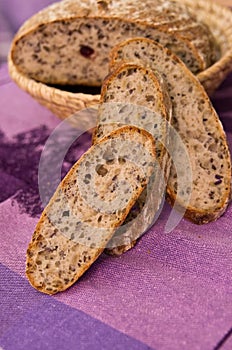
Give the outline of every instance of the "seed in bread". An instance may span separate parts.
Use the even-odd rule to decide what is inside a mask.
[[[102,139],[88,150],[75,164],[60,184],[41,217],[38,223],[27,251],[27,262],[26,273],[31,285],[40,291],[49,294],[53,294],[68,288],[85,272],[101,253],[117,227],[122,223],[133,205],[148,182],[153,173],[156,159],[154,139],[148,132],[131,126],[119,128],[108,136]]]
[[[81,85],[99,86],[107,73],[108,55],[111,48],[121,41],[131,37],[140,36],[151,38],[172,49],[194,73],[204,70],[206,65],[214,63],[208,60],[212,53],[208,51],[208,43],[199,47],[195,43],[195,36],[189,40],[186,38],[194,23],[197,29],[200,25],[184,4],[170,0],[147,0],[134,3],[129,0],[116,0],[106,1],[84,0],[80,1],[72,0],[67,0],[55,3],[32,17],[24,24],[16,35],[10,53],[12,60],[19,71],[28,77],[47,84],[72,85],[83,84]],[[181,33],[176,33],[175,29],[179,26],[179,22],[184,23],[181,27]],[[207,42],[211,36],[204,37]]]
[[[156,180],[153,184],[153,188],[145,189],[123,224],[117,230],[114,236],[107,244],[107,252],[111,254],[118,255],[134,246],[136,239],[144,233],[150,225],[159,209],[165,192],[166,182],[169,175],[170,165],[170,160],[166,151],[167,146],[166,144],[169,140],[169,125],[172,115],[172,108],[171,103],[164,80],[160,74],[142,66],[132,63],[127,63],[119,66],[105,79],[102,86],[100,102],[98,109],[98,120],[96,130],[92,142],[96,142],[101,138],[122,125],[132,125],[140,127],[150,132],[156,141],[156,151],[157,159],[160,167],[155,169],[156,173]]]
[[[116,64],[133,60],[138,63],[160,72],[166,80],[169,94],[172,100],[173,112],[172,124],[188,150],[191,166],[193,179],[190,202],[186,207],[183,203],[184,197],[188,191],[188,187],[183,195],[178,189],[178,183],[183,183],[184,179],[181,175],[177,177],[177,173],[175,167],[175,161],[181,168],[181,154],[178,153],[178,146],[175,153],[175,159],[172,166],[167,187],[167,193],[169,201],[173,204],[176,200],[180,207],[184,207],[186,210],[185,216],[197,224],[203,224],[217,219],[225,210],[228,204],[231,186],[230,182],[231,176],[231,161],[225,133],[219,118],[212,105],[203,87],[196,78],[178,58],[167,49],[149,39],[141,38],[134,38],[126,41],[118,45],[113,50],[111,54],[111,67],[113,70]],[[185,168],[186,164],[182,164],[183,174],[186,173]]]

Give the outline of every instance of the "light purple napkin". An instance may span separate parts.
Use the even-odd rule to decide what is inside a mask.
[[[16,31],[23,23],[26,20],[34,14],[45,7],[57,1],[53,0],[35,0],[31,1],[25,0],[17,1],[19,0],[0,0],[0,12],[1,14],[9,24],[13,31]]]
[[[164,227],[170,213],[170,207],[166,205],[154,227],[140,239],[135,248],[118,258],[110,257],[103,254],[75,285],[65,292],[52,297],[41,294],[31,287],[25,277],[25,252],[42,209],[38,189],[38,166],[42,150],[47,138],[60,122],[57,118],[17,87],[8,77],[6,66],[2,66],[0,73],[0,223],[1,230],[0,243],[1,274],[0,301],[0,347],[5,350],[32,349],[110,349],[203,350],[232,349],[232,337],[230,333],[232,328],[232,207],[216,222],[201,226],[197,226],[184,219],[171,233],[164,233]],[[215,95],[213,101],[226,130],[230,146],[232,150],[232,76],[230,76]],[[71,166],[77,157],[91,145],[90,135],[84,134],[73,146],[67,155],[63,168],[63,175]]]

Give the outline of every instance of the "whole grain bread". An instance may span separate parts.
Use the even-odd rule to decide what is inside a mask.
[[[150,132],[159,143],[157,145],[157,153],[162,152],[159,148],[166,144],[165,138],[167,134],[166,129],[171,120],[172,114],[172,104],[167,89],[166,83],[162,76],[157,72],[153,71],[148,67],[143,67],[142,65],[131,62],[126,62],[116,67],[104,80],[101,89],[101,95],[98,107],[98,113],[97,126],[93,135],[93,144],[101,138],[122,125],[134,125],[142,128]]]
[[[108,242],[106,252],[111,254],[118,255],[134,246],[136,239],[144,233],[151,224],[155,215],[159,210],[165,191],[166,183],[169,176],[170,164],[170,159],[167,152],[166,153],[169,131],[169,125],[172,115],[172,108],[170,98],[167,92],[167,87],[161,75],[157,72],[153,72],[149,69],[133,63],[126,63],[118,67],[104,80],[101,91],[100,103],[98,109],[98,120],[96,129],[93,138],[94,143],[114,130],[123,125],[133,125],[144,129],[151,133],[156,142],[156,153],[159,166],[155,170],[155,177],[156,181],[153,184],[153,188],[145,189],[128,215],[123,225],[118,228],[112,239]]]
[[[186,164],[182,160],[178,145],[173,144],[173,161],[167,187],[167,196],[171,204],[177,203],[179,207],[186,210],[185,217],[198,224],[206,223],[217,219],[225,210],[228,204],[229,200],[231,186],[230,182],[231,176],[231,160],[225,133],[222,125],[217,114],[212,105],[204,89],[197,79],[178,58],[167,49],[149,39],[141,38],[134,38],[126,41],[116,46],[111,53],[111,68],[114,69],[116,65],[122,62],[133,61],[155,70],[162,74],[167,83],[168,91],[172,101],[173,111],[172,124],[177,133],[181,138],[184,145],[188,151],[192,174],[192,189],[187,185],[185,190],[179,191],[179,187],[186,181]],[[189,203],[185,205],[185,198],[190,196]],[[179,170],[179,174],[177,177],[177,170]]]
[[[27,261],[26,274],[32,286],[44,293],[53,294],[68,288],[86,271],[102,252],[116,229],[124,220],[133,205],[152,176],[156,159],[155,144],[153,137],[144,130],[132,126],[120,128],[110,134],[91,147],[74,165],[58,187],[42,215],[37,225],[27,251]]]
[[[209,44],[208,42],[212,37],[208,28],[209,35],[204,37],[205,45],[196,45],[195,34],[190,39],[189,34],[194,24],[196,33],[201,26],[185,5],[173,0],[149,0],[132,2],[131,0],[84,0],[80,1],[72,0],[65,0],[56,3],[46,8],[26,21],[17,34],[13,42],[10,54],[15,67],[26,76],[47,84],[73,85],[77,84],[99,86],[107,73],[108,55],[111,48],[121,41],[131,37],[142,36],[154,39],[173,50],[195,74],[212,64],[211,54],[208,50]]]

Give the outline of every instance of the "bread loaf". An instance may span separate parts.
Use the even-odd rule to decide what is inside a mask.
[[[168,139],[168,131],[172,113],[171,103],[164,80],[158,73],[153,73],[150,69],[131,63],[127,63],[118,67],[104,80],[101,91],[100,103],[98,109],[98,120],[96,130],[92,142],[96,142],[102,137],[108,134],[122,125],[132,125],[140,127],[150,132],[156,141],[156,154],[160,167],[155,169],[156,174],[155,176],[156,180],[152,189],[145,189],[143,194],[139,198],[133,209],[128,215],[123,225],[119,227],[113,237],[107,245],[107,253],[118,255],[134,246],[137,238],[141,236],[143,232],[147,230],[159,208],[165,192],[166,182],[169,175],[170,165],[170,160],[166,151]]]
[[[141,38],[134,39],[130,39],[118,45],[113,50],[111,54],[111,68],[114,69],[115,65],[122,62],[133,61],[151,68],[162,74],[167,83],[168,91],[172,101],[173,113],[172,123],[174,127],[188,151],[192,174],[192,190],[187,185],[184,191],[179,191],[179,185],[184,183],[186,175],[185,165],[181,160],[181,156],[177,145],[174,145],[173,163],[168,181],[167,190],[168,199],[172,204],[176,201],[180,207],[186,208],[185,217],[198,224],[206,223],[217,219],[226,209],[230,197],[231,162],[230,155],[224,130],[220,121],[204,89],[197,79],[178,58],[167,49],[149,39]],[[191,194],[188,205],[184,205],[184,199],[189,194]],[[179,176],[177,177],[176,166],[178,163],[179,171]]]
[[[85,272],[101,253],[117,227],[122,223],[133,205],[149,181],[153,173],[156,159],[154,139],[149,133],[141,129],[132,126],[119,128],[108,136],[102,139],[88,150],[75,164],[60,184],[41,217],[38,223],[27,251],[27,261],[26,274],[32,286],[44,293],[53,294],[68,288]]]
[[[204,36],[204,45],[199,46],[194,34],[191,38],[189,33],[194,25],[196,33],[202,27],[184,4],[170,0],[149,0],[132,2],[128,0],[84,0],[80,1],[72,0],[64,0],[56,3],[43,10],[28,20],[20,29],[13,42],[10,55],[14,64],[21,73],[38,81],[48,84],[73,85],[81,84],[83,85],[100,86],[107,73],[108,55],[111,48],[121,41],[131,37],[140,36],[151,38],[172,49],[186,64],[195,74],[203,70],[212,63],[208,46],[214,47],[211,34]]]

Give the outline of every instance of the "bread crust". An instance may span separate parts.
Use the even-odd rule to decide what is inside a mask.
[[[56,221],[53,221],[53,212],[60,210],[59,205],[63,206],[61,207],[62,212],[66,208],[62,201],[64,194],[71,200],[71,194],[70,189],[77,178],[77,173],[81,165],[88,160],[93,151],[97,147],[103,147],[109,143],[106,142],[114,140],[122,142],[124,135],[126,140],[134,140],[136,135],[136,141],[147,148],[150,159],[155,160],[155,144],[154,140],[149,133],[142,129],[131,126],[125,126],[113,132],[99,141],[96,145],[91,147],[75,164],[64,178],[42,214],[28,247],[26,263],[26,274],[29,281],[32,286],[42,292],[48,294],[54,294],[68,288],[79,279],[103,251],[105,246],[117,227],[122,223],[136,200],[151,176],[153,167],[148,164],[145,169],[145,177],[130,195],[129,200],[125,208],[112,217],[112,222],[107,224],[107,229],[106,236],[99,246],[94,247],[82,244],[72,238],[72,234],[70,239],[60,231],[60,226],[56,226]],[[81,199],[77,190],[74,206],[76,211],[81,205]],[[60,261],[55,260],[58,265],[54,265],[54,255],[56,260],[59,255],[63,260],[63,267]],[[91,218],[92,212],[88,213],[84,212],[86,222]],[[91,242],[99,238],[94,236],[94,225],[91,234]],[[71,256],[75,258],[76,264],[71,262]],[[67,221],[66,225],[71,225],[71,221]],[[62,216],[66,215],[66,211],[64,211]],[[81,257],[82,262],[77,263]],[[88,237],[84,237],[88,243]],[[68,265],[71,269],[69,272]],[[61,216],[58,216],[59,221]],[[66,249],[68,245],[69,249]]]
[[[207,125],[209,134],[211,129],[212,135],[220,141],[221,145],[221,151],[223,148],[224,155],[226,158],[225,166],[223,172],[224,185],[220,203],[211,208],[211,210],[205,210],[198,206],[197,208],[189,205],[186,208],[177,197],[175,192],[169,182],[167,186],[167,198],[170,204],[173,205],[182,210],[183,208],[186,210],[185,217],[197,224],[203,224],[215,220],[224,213],[229,202],[231,187],[231,159],[225,133],[222,125],[217,114],[212,105],[209,98],[201,84],[197,79],[178,58],[169,50],[149,39],[143,38],[132,38],[134,39],[129,39],[118,45],[111,51],[110,58],[110,65],[112,70],[121,61],[125,62],[132,59],[130,58],[120,57],[119,54],[123,56],[122,49],[131,43],[144,43],[144,45],[151,45],[155,50],[159,51],[166,62],[173,62],[173,70],[176,66],[184,80],[186,79],[186,84],[191,84],[191,90],[194,86],[197,92],[195,99],[203,100],[205,106],[208,114],[211,116],[211,123],[213,120],[213,125]],[[165,69],[154,62],[156,69],[161,73],[165,74],[168,84],[170,96],[173,94],[173,86],[170,85],[171,74]],[[173,100],[174,105],[173,112],[173,117],[181,124],[185,121],[181,119],[186,117],[183,111],[182,116],[176,114],[175,110],[175,106],[179,106],[179,97],[175,97]],[[199,111],[199,115],[203,116],[203,112]],[[183,130],[180,132],[184,133],[188,131]],[[218,186],[217,181],[215,181],[215,186]],[[149,66],[148,61],[145,65]],[[193,159],[193,154],[190,155]],[[152,68],[152,63],[150,66]]]
[[[106,1],[86,0],[79,2],[72,0],[66,0],[61,2],[57,2],[43,9],[26,21],[21,27],[17,34],[16,39],[25,35],[34,30],[38,27],[47,23],[78,18],[95,18],[102,17],[100,18],[110,19],[114,18],[119,19],[124,19],[129,22],[133,22],[137,21],[144,24],[159,25],[165,24],[171,21],[175,24],[177,20],[183,20],[183,23],[186,19],[193,18],[186,6],[177,1],[165,1],[165,5],[170,6],[168,13],[167,11],[162,13],[162,5],[163,1],[157,0],[145,0],[145,7],[143,2],[137,2],[134,4],[129,0]],[[156,10],[158,4],[161,6],[161,10]],[[104,2],[106,6],[102,5]]]
[[[51,29],[53,25],[57,24],[64,25],[71,22],[85,21],[93,24],[99,19],[112,22],[117,21],[124,26],[128,24],[132,26],[136,25],[145,32],[145,28],[152,28],[156,30],[158,36],[164,36],[170,39],[168,44],[176,53],[180,52],[184,60],[185,55],[182,51],[186,51],[191,59],[186,59],[186,64],[197,73],[203,70],[211,63],[209,58],[212,55],[208,51],[208,44],[198,46],[194,37],[188,37],[194,22],[199,29],[201,25],[188,10],[186,6],[176,2],[166,0],[165,4],[169,6],[167,11],[163,5],[161,0],[146,0],[145,7],[143,2],[137,2],[135,6],[128,0],[97,1],[89,0],[78,2],[74,0],[68,0],[56,3],[41,11],[25,22],[16,35],[11,46],[10,56],[16,67],[19,72],[36,80],[49,84],[57,84],[64,85],[68,83],[72,85],[79,84],[88,84],[91,86],[99,86],[101,83],[97,77],[93,78],[89,77],[89,82],[81,76],[73,80],[62,77],[55,79],[51,72],[55,69],[52,62],[50,69],[51,74],[47,74],[46,77],[40,78],[41,74],[41,69],[49,69],[47,59],[44,62],[43,55],[35,53],[27,48],[24,54],[24,49],[27,44],[33,45],[31,42],[27,43],[27,38],[33,34],[33,44],[36,39],[36,35],[46,27]],[[28,67],[32,65],[32,61],[35,66],[30,73]],[[36,60],[41,60],[41,65],[36,63]],[[31,58],[35,55],[40,58]],[[95,54],[100,56],[100,51]],[[30,57],[30,63],[26,62]],[[114,45],[116,42],[108,43]],[[160,6],[160,10],[155,9]],[[77,41],[76,46],[80,45]],[[81,40],[80,34],[78,39]]]
[[[104,104],[107,93],[108,86],[112,83],[111,82],[115,80],[118,74],[129,69],[137,69],[143,73],[143,74],[148,76],[153,83],[157,90],[157,93],[162,104],[160,104],[160,112],[161,116],[167,120],[167,123],[170,123],[172,114],[172,108],[170,98],[168,94],[165,89],[166,85],[161,75],[157,72],[153,73],[150,69],[137,64],[133,62],[122,62],[113,67],[113,71],[108,74],[103,81],[101,88],[101,93],[99,103],[99,105]],[[93,144],[96,143],[99,137],[97,135],[98,130],[98,126],[97,126],[93,132],[92,141]],[[100,114],[98,117],[98,124],[101,118]]]
[[[158,140],[157,147],[157,160],[159,163],[160,170],[157,170],[157,175],[154,183],[154,187],[144,191],[127,217],[122,226],[118,229],[105,250],[109,255],[120,255],[124,252],[130,249],[136,244],[136,240],[147,230],[160,208],[165,190],[166,184],[169,174],[171,161],[165,147],[169,141],[169,126],[172,116],[172,107],[166,84],[161,74],[157,72],[153,72],[149,68],[130,62],[124,63],[116,65],[111,73],[104,79],[101,91],[101,95],[98,113],[98,120],[97,127],[93,136],[93,143],[107,134],[112,130],[118,127],[113,121],[135,125],[139,127],[143,127],[150,132],[152,136]],[[146,98],[147,94],[153,96],[155,101],[151,104]],[[149,111],[153,114],[147,114],[146,119],[141,118],[144,113]],[[137,85],[142,82],[143,90],[137,89]],[[128,107],[132,105],[136,107],[132,113]],[[114,104],[116,104],[116,115],[112,109]],[[109,102],[109,112],[106,106]],[[130,116],[129,122],[128,117],[128,112]],[[131,93],[127,91],[131,88]],[[134,83],[129,83],[134,80]]]

